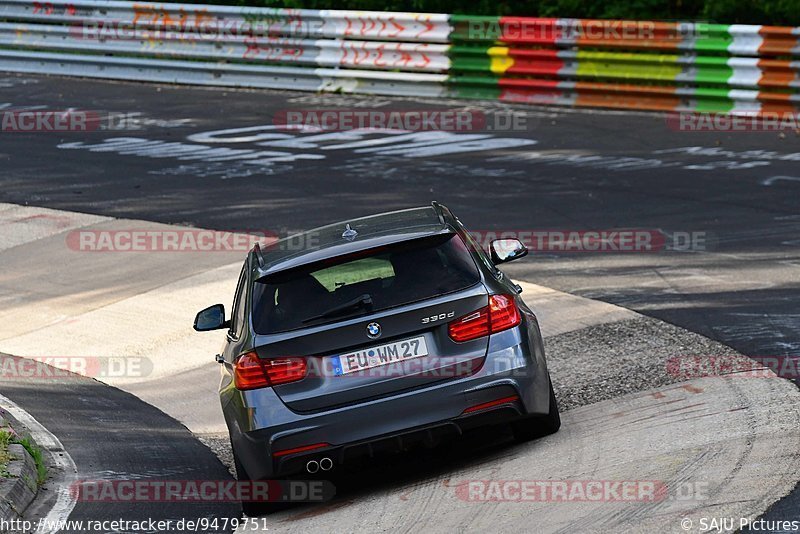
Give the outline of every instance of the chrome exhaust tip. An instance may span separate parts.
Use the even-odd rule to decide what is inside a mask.
[[[324,471],[328,471],[332,469],[334,464],[333,463],[333,462],[330,458],[327,457],[323,458],[319,461],[319,467]]]
[[[317,472],[320,468],[320,464],[315,460],[309,460],[311,461],[307,462],[306,467],[307,472],[312,474]]]

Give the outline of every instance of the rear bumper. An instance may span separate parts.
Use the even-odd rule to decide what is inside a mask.
[[[318,461],[322,458],[330,458],[335,466],[366,458],[371,458],[389,453],[403,452],[419,446],[432,447],[447,439],[459,436],[469,429],[512,421],[524,415],[520,402],[516,400],[478,412],[460,416],[454,419],[420,427],[407,429],[386,435],[376,436],[362,441],[327,447],[273,458],[273,470],[271,476],[280,477],[305,471],[307,462],[314,460]]]
[[[498,423],[531,414],[545,414],[549,408],[549,380],[538,328],[535,322],[529,327],[524,320],[521,326],[492,336],[486,360],[482,368],[471,376],[440,382],[430,386],[398,393],[394,395],[312,414],[300,414],[288,409],[271,388],[235,393],[223,407],[237,456],[251,478],[260,479],[286,475],[303,470],[307,460],[328,457],[338,464],[356,456],[370,456],[385,449],[403,450],[408,444],[415,442],[432,445],[446,435],[456,435],[471,427]],[[323,448],[275,457],[274,453],[321,443],[329,444]],[[491,405],[495,401],[514,397],[512,401]],[[481,404],[487,407],[473,412],[467,411]]]

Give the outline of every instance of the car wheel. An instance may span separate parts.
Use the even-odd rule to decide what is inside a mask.
[[[272,512],[276,509],[275,503],[269,502],[240,501],[241,507],[244,514],[250,517],[254,517],[268,514]],[[233,453],[234,464],[237,476],[237,480],[240,482],[246,482],[251,481],[251,479],[244,468],[241,464],[234,448]]]
[[[549,381],[549,388],[550,406],[548,414],[543,416],[539,415],[525,418],[512,423],[512,428],[515,439],[521,442],[525,442],[540,438],[554,433],[558,431],[561,425],[559,410],[551,381]]]

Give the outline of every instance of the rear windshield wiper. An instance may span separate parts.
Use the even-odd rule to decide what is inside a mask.
[[[370,294],[362,294],[361,296],[336,306],[328,310],[321,314],[313,316],[303,320],[301,324],[305,324],[314,321],[348,314],[363,308],[368,309],[372,308],[373,302]]]

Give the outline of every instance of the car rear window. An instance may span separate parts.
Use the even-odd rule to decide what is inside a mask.
[[[304,266],[265,277],[255,283],[253,294],[253,322],[256,333],[267,334],[287,331],[314,325],[328,323],[431,298],[467,288],[479,282],[480,276],[475,263],[464,242],[456,234],[445,234],[373,249]]]

